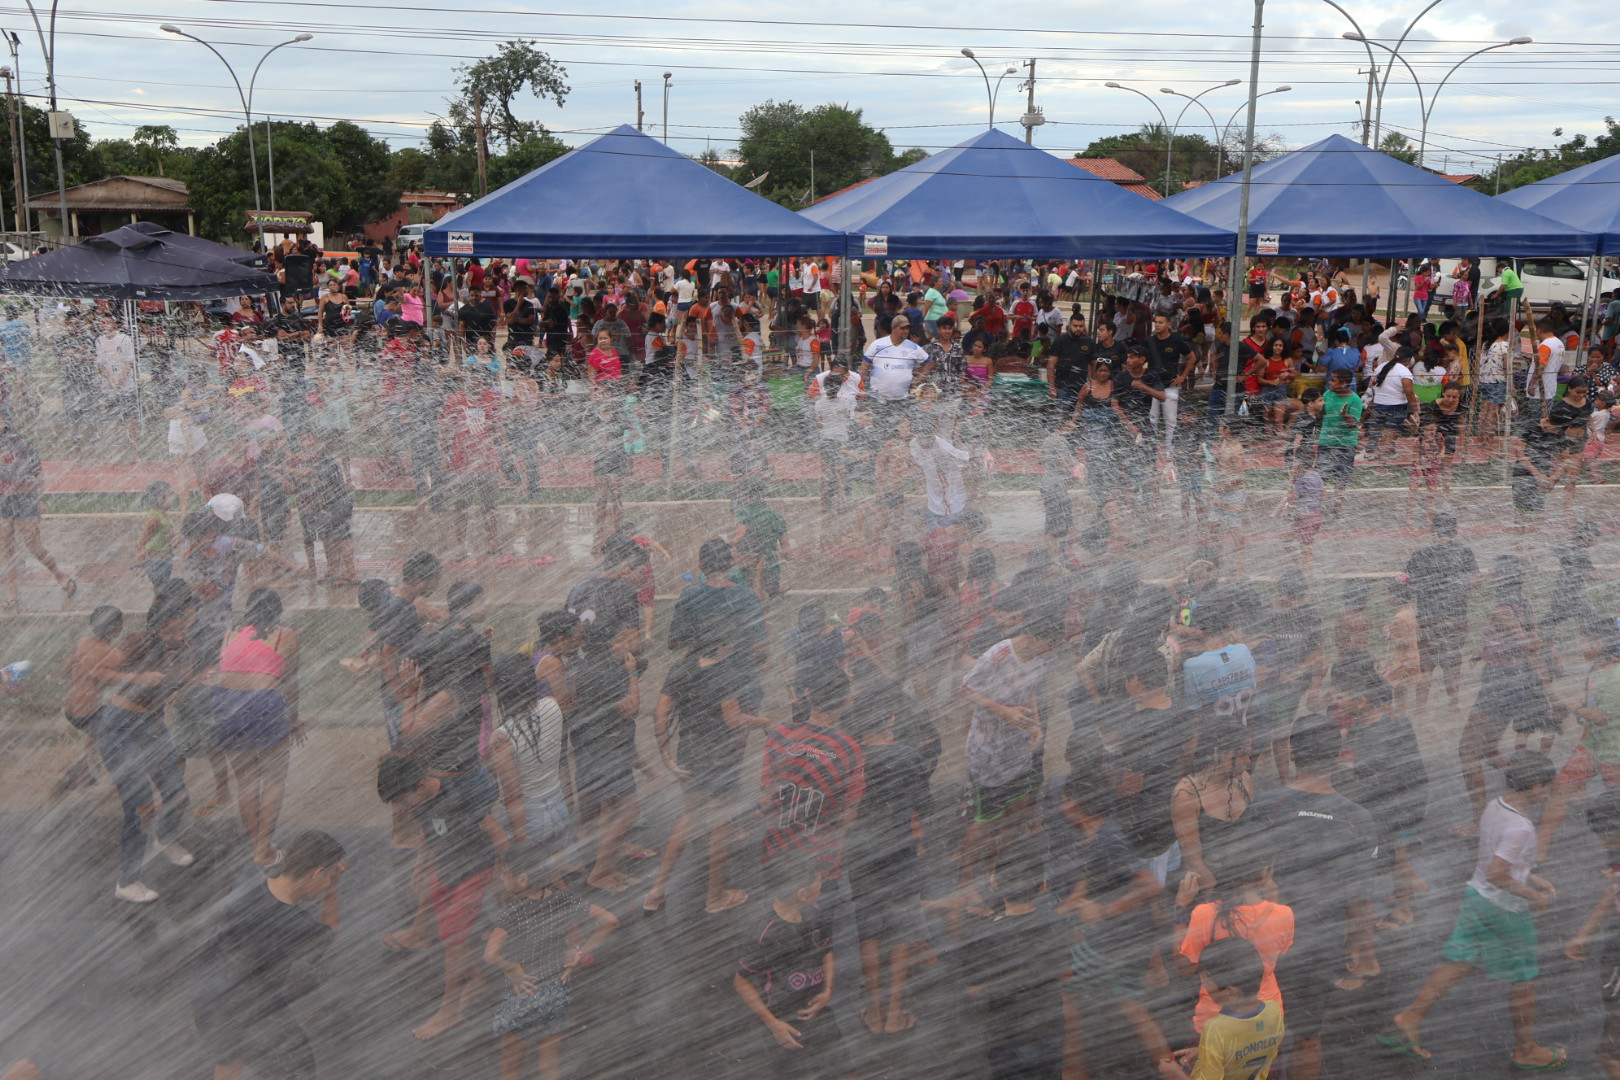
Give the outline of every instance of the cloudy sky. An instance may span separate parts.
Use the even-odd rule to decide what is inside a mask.
[[[530,38],[567,68],[571,92],[563,108],[531,99],[520,103],[520,114],[543,122],[572,144],[635,117],[634,81],[642,80],[647,130],[662,131],[663,72],[671,73],[670,143],[686,152],[735,147],[739,113],[768,97],[811,105],[834,101],[857,107],[899,147],[949,147],[985,125],[985,82],[959,49],[971,46],[994,80],[1011,65],[1019,70],[1001,82],[997,124],[1014,132],[1023,109],[1023,61],[1036,58],[1036,99],[1049,122],[1036,132],[1038,145],[1064,153],[1159,117],[1148,100],[1103,84],[1112,80],[1145,90],[1174,120],[1184,101],[1158,93],[1160,86],[1192,93],[1232,78],[1244,81],[1203,97],[1217,125],[1225,125],[1245,98],[1251,8],[1238,0],[1145,4],[1076,0],[1024,11],[1012,5],[824,0],[820,4],[559,2],[559,11],[528,10],[512,0],[468,0],[461,4],[214,0],[61,0],[56,30],[59,95],[96,137],[126,136],[140,123],[169,123],[187,144],[211,142],[240,121],[240,105],[223,65],[199,45],[160,33],[158,23],[171,22],[217,45],[245,81],[265,49],[304,31],[316,37],[270,56],[257,78],[254,114],[358,122],[397,145],[413,144],[444,104],[456,66],[488,54],[509,36]],[[1476,170],[1498,153],[1555,144],[1554,131],[1595,133],[1613,108],[1620,50],[1620,10],[1588,0],[1532,8],[1516,0],[1443,0],[1419,22],[1403,52],[1428,94],[1453,64],[1474,50],[1523,35],[1536,41],[1472,58],[1447,84],[1431,116],[1430,166]],[[1359,137],[1360,100],[1366,96],[1366,49],[1340,37],[1352,24],[1323,0],[1268,0],[1260,87],[1292,86],[1261,101],[1259,127],[1298,146],[1335,132]],[[1428,0],[1338,0],[1371,37],[1392,45]],[[22,84],[31,95],[44,92],[42,51],[26,6],[0,0],[0,25],[20,35]],[[1417,137],[1422,116],[1412,78],[1398,66],[1384,97],[1383,126]],[[1210,133],[1211,121],[1194,105],[1181,121],[1183,129]],[[991,10],[1005,23],[997,29],[977,26]]]

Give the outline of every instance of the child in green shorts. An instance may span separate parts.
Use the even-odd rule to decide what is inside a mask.
[[[1411,1003],[1393,1017],[1391,1030],[1375,1036],[1381,1045],[1404,1056],[1420,1060],[1432,1058],[1420,1042],[1420,1028],[1426,1014],[1449,990],[1477,967],[1489,978],[1508,982],[1513,1031],[1512,1065],[1517,1069],[1550,1071],[1563,1067],[1568,1058],[1565,1049],[1537,1044],[1534,1033],[1535,994],[1534,981],[1539,972],[1533,911],[1546,911],[1556,895],[1553,886],[1535,874],[1536,830],[1528,815],[1550,795],[1557,771],[1545,755],[1523,749],[1513,754],[1504,773],[1508,791],[1489,804],[1480,819],[1477,866],[1467,885],[1454,928],[1443,948],[1444,963],[1433,971]]]

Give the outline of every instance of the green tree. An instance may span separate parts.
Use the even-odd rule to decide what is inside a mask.
[[[353,228],[383,216],[398,206],[400,188],[394,184],[387,145],[355,125],[341,121],[324,130],[311,123],[278,121],[273,124],[277,208],[308,210],[332,229]],[[240,129],[199,152],[188,176],[191,202],[198,215],[201,234],[221,239],[238,239],[253,201],[253,184],[249,166],[246,137]],[[258,127],[261,185],[268,209],[268,156]]]
[[[1384,134],[1379,142],[1378,148],[1380,152],[1411,165],[1418,165],[1417,147],[1406,135],[1397,131],[1391,131]]]
[[[1500,160],[1496,169],[1483,175],[1479,186],[1482,191],[1491,194],[1527,185],[1595,161],[1620,153],[1620,126],[1613,117],[1604,117],[1605,131],[1590,139],[1585,134],[1577,134],[1552,150],[1530,150]],[[1563,138],[1565,130],[1556,127],[1552,132],[1553,138]]]
[[[491,189],[497,189],[537,169],[568,152],[571,148],[549,133],[541,131],[528,136],[510,145],[506,152],[491,158],[488,164],[488,177]]]
[[[763,195],[783,205],[798,208],[813,199],[873,176],[884,175],[909,162],[906,157],[896,156],[886,134],[864,123],[861,110],[831,103],[807,109],[790,101],[769,100],[748,110],[739,118],[743,134],[736,153],[742,163],[737,176],[756,176],[770,172]],[[814,181],[812,190],[812,152]]]
[[[459,94],[448,101],[447,126],[455,130],[460,140],[471,144],[480,181],[480,195],[487,190],[483,183],[492,144],[507,149],[529,137],[549,134],[538,121],[520,120],[513,110],[515,100],[526,92],[537,98],[550,99],[560,107],[569,91],[565,70],[529,41],[513,40],[503,43],[494,55],[458,68],[455,85]]]
[[[168,125],[140,125],[135,130],[130,141],[150,154],[150,158],[159,176],[164,176],[163,155],[165,151],[174,151],[178,146],[177,133],[173,127]]]
[[[1175,132],[1172,148],[1168,130],[1163,124],[1145,124],[1138,131],[1106,136],[1095,140],[1076,156],[1087,158],[1112,158],[1141,175],[1155,189],[1173,194],[1187,181],[1213,179],[1222,174],[1223,158],[1220,147],[1201,134],[1184,130]],[[1168,179],[1166,173],[1166,150],[1172,150]]]

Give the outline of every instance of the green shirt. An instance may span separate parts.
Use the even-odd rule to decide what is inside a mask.
[[[936,321],[943,317],[948,312],[948,305],[944,297],[936,288],[930,287],[925,293],[923,299],[929,306],[925,315],[925,320]]]
[[[1323,407],[1322,422],[1318,442],[1320,446],[1337,447],[1356,447],[1359,443],[1359,425],[1363,410],[1362,398],[1354,392],[1342,395],[1327,391],[1322,395]],[[1348,417],[1341,417],[1340,411],[1348,405]]]
[[[779,286],[781,276],[779,270],[774,268],[767,271],[765,276],[767,286],[771,288],[775,288]]]
[[[1601,765],[1620,765],[1620,664],[1605,663],[1595,667],[1588,676],[1586,692],[1586,707],[1609,713],[1610,722],[1606,724],[1587,724],[1581,742]]]
[[[746,527],[746,532],[738,547],[744,552],[763,556],[766,570],[775,570],[778,566],[779,543],[787,531],[787,524],[782,517],[763,503],[741,506],[736,513],[737,521]]]
[[[1521,279],[1511,265],[1505,265],[1502,270],[1499,281],[1500,286],[1505,294],[1512,295],[1516,293],[1522,293],[1523,284]]]

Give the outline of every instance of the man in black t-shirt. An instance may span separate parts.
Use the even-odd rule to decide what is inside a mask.
[[[1115,394],[1125,415],[1139,430],[1146,427],[1155,408],[1161,407],[1168,399],[1168,390],[1164,382],[1150,367],[1144,350],[1136,345],[1127,348],[1126,368],[1115,376]],[[1150,442],[1143,445],[1125,445],[1120,447],[1118,453],[1139,506],[1145,506],[1150,494],[1156,451]]]
[[[1343,990],[1358,989],[1381,971],[1373,948],[1372,897],[1378,893],[1377,832],[1369,812],[1336,791],[1331,777],[1338,764],[1342,741],[1337,724],[1323,717],[1301,718],[1288,740],[1296,775],[1287,787],[1259,795],[1242,818],[1254,822],[1248,840],[1254,847],[1247,864],[1271,863],[1280,901],[1292,907],[1295,917],[1294,943],[1277,965],[1277,980],[1288,1005],[1288,1026],[1300,1045],[1299,1056],[1314,1060],[1322,1038],[1342,1009]]]
[[[533,345],[540,314],[530,294],[531,287],[525,279],[520,278],[512,285],[512,294],[503,304],[508,334],[507,349]]]
[[[1194,356],[1191,345],[1185,337],[1172,331],[1169,315],[1159,314],[1153,318],[1153,332],[1144,343],[1148,370],[1154,373],[1167,388],[1179,388],[1189,373]]]
[[[1054,339],[1046,355],[1046,367],[1049,398],[1055,401],[1060,414],[1066,416],[1074,411],[1079,390],[1088,378],[1096,342],[1085,335],[1085,319],[1077,314],[1070,319],[1066,329]]]
[[[457,313],[457,319],[470,351],[477,339],[481,338],[493,345],[496,317],[487,297],[478,297],[471,302],[461,306]]]
[[[418,758],[403,754],[389,754],[379,761],[376,792],[384,802],[407,809],[419,826],[417,873],[412,879],[424,882],[444,957],[444,991],[438,1011],[428,1021],[412,1030],[423,1041],[439,1037],[463,1020],[462,998],[474,994],[482,981],[468,939],[479,918],[495,864],[507,845],[506,833],[490,814],[494,796],[485,786],[460,777],[430,774]],[[406,933],[385,935],[384,945],[392,949],[418,947],[426,927],[414,925]],[[474,772],[485,773],[481,765]]]
[[[292,297],[283,297],[281,313],[274,321],[278,357],[289,373],[300,380],[306,376],[309,343],[313,336],[312,328],[301,313],[299,301]]]
[[[1115,327],[1110,320],[1104,319],[1099,321],[1095,331],[1094,345],[1090,360],[1107,359],[1113,372],[1117,375],[1124,367],[1126,359],[1126,351],[1124,343],[1117,341]],[[1089,377],[1089,369],[1082,377]]]
[[[1415,603],[1421,671],[1416,706],[1420,712],[1426,703],[1430,673],[1438,666],[1453,708],[1458,704],[1462,651],[1468,632],[1468,594],[1480,567],[1472,548],[1456,540],[1457,518],[1446,511],[1434,514],[1431,522],[1439,543],[1420,548],[1409,557],[1405,570]]]
[[[566,605],[567,610],[579,617],[585,633],[582,649],[588,655],[612,650],[614,639],[627,628],[637,630],[637,638],[632,651],[640,652],[639,632],[640,616],[635,580],[639,570],[639,557],[645,554],[629,537],[618,535],[604,541],[600,568],[570,590]]]
[[[195,1025],[219,1075],[238,1075],[244,1066],[252,1066],[255,1075],[314,1077],[316,1061],[310,1038],[290,1011],[292,1003],[319,985],[319,966],[339,925],[338,885],[347,867],[344,847],[326,833],[310,831],[299,835],[286,845],[280,862],[271,868],[248,867],[214,919],[207,940],[190,967],[189,988]],[[298,905],[319,901],[318,916]]]

